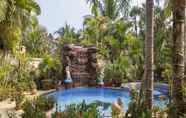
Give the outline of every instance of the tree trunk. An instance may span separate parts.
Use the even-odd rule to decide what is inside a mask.
[[[153,108],[153,87],[154,73],[153,71],[154,57],[153,53],[154,49],[154,41],[153,43],[154,39],[154,4],[153,0],[146,0],[146,29],[145,46],[145,100],[146,108],[150,110]]]
[[[183,113],[184,105],[184,92],[183,88],[184,84],[184,41],[184,30],[185,10],[186,0],[173,0],[173,36],[174,45],[173,52],[173,87],[172,92],[173,102],[178,111],[178,116],[182,114]]]
[[[184,65],[185,67],[184,68],[186,69],[186,44],[185,46],[186,42],[186,19],[185,17],[184,23]],[[186,17],[186,8],[185,10],[185,15]],[[186,75],[186,72],[185,73]]]

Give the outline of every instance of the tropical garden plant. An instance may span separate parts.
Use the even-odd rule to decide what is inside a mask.
[[[43,96],[38,97],[35,101],[34,99],[34,102],[35,106],[43,111],[48,111],[52,109],[53,107],[54,109],[55,102],[56,102],[54,97],[50,96],[49,97]]]
[[[73,104],[66,106],[65,110],[64,112],[60,112],[56,111],[53,115],[52,113],[52,118],[68,118],[66,117],[71,118],[102,118],[101,114],[100,113],[97,108],[96,104],[86,104],[84,100],[82,103],[78,104]]]
[[[23,118],[34,118],[32,117],[39,118],[45,118],[46,117],[44,112],[40,109],[39,108],[34,106],[32,102],[28,101],[27,100],[24,104],[23,109],[24,113],[22,115]]]

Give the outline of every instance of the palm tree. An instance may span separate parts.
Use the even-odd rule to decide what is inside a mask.
[[[99,0],[86,0],[88,4],[89,2],[90,5],[92,14],[96,17],[98,16],[98,13],[99,9],[98,11],[99,7],[99,3],[100,4]]]
[[[80,33],[75,31],[75,28],[70,26],[71,25],[66,24],[65,26],[58,29],[55,33],[56,34],[57,34],[60,39],[60,43],[64,44],[65,43],[76,43],[74,42],[78,41],[79,37],[80,37]]]
[[[129,7],[130,3],[130,0],[86,0],[88,4],[89,3],[90,5],[92,14],[97,17],[98,15],[99,17],[99,15],[108,17],[113,20],[114,20],[120,16],[120,12],[121,13],[124,15],[126,15],[128,12]]]
[[[119,11],[117,7],[117,3],[116,0],[104,0],[104,3],[102,4],[100,4],[100,10],[103,16],[106,16],[113,20],[117,18],[119,15]]]
[[[0,22],[6,21],[9,22],[11,20],[15,21],[16,20],[21,20],[16,18],[18,18],[17,16],[21,14],[24,14],[26,12],[30,14],[31,12],[35,12],[38,16],[41,12],[41,10],[38,4],[33,0],[2,0],[4,1],[0,1]]]
[[[4,1],[0,1],[0,10],[2,10],[0,13],[2,15],[0,18],[0,28],[1,32],[0,37],[0,43],[1,47],[4,51],[4,54],[7,50],[8,52],[11,48],[11,51],[15,49],[12,48],[15,48],[20,40],[20,39],[24,38],[23,33],[27,32],[25,28],[28,27],[28,24],[31,24],[31,18],[30,18],[35,11],[36,14],[40,14],[41,11],[39,5],[33,0],[2,0]]]
[[[142,16],[142,8],[138,7],[139,6],[135,6],[131,9],[130,13],[130,17],[131,17],[133,21],[132,22],[134,26],[135,34],[137,38],[138,36],[138,27],[139,21],[137,20],[138,16],[139,18],[141,14]]]
[[[184,26],[185,14],[186,0],[172,0],[171,3],[172,1],[173,19],[173,39],[174,43],[173,54],[173,84],[172,93],[173,101],[172,101],[176,108],[177,112],[177,117],[181,116],[182,115],[186,112],[186,109],[184,109],[185,105],[186,105],[184,101],[184,89],[183,91],[184,83],[184,46],[185,46],[184,41]]]
[[[153,83],[154,75],[153,68],[154,60],[153,53],[154,55],[153,51],[154,45],[153,41],[154,39],[154,4],[153,0],[146,0],[146,29],[145,46],[145,99],[146,109],[150,109],[150,111],[153,107],[152,103],[153,101]]]

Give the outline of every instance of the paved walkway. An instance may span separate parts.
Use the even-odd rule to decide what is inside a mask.
[[[0,102],[0,118],[9,118],[8,115],[9,114],[15,115],[18,117],[16,118],[20,118],[20,113],[21,115],[22,111],[23,110],[15,111],[15,102],[14,101],[10,101],[8,98],[7,100]]]

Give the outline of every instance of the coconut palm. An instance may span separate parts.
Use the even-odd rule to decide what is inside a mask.
[[[24,31],[26,26],[30,23],[31,25],[30,21],[31,17],[30,19],[32,13],[40,14],[41,11],[39,5],[33,0],[2,0],[4,1],[0,1],[0,11],[1,9],[0,15],[1,13],[0,22],[0,29],[5,32],[3,32],[0,33],[3,35],[0,35],[1,40],[6,40],[7,38],[11,38],[11,36],[8,37],[7,35],[9,35],[14,34],[11,32],[17,32],[19,31],[15,30],[16,28],[21,31],[22,29]],[[15,38],[17,36],[13,37],[12,35],[12,39]],[[21,38],[19,37],[17,37],[17,38]],[[8,31],[6,32],[4,31]]]
[[[99,4],[100,4],[99,0],[86,0],[88,4],[89,3],[90,3],[91,11],[93,15],[98,16]]]
[[[4,21],[8,22],[14,20],[12,21],[17,20],[22,20],[20,19],[16,19],[19,17],[14,17],[19,15],[22,14],[26,13],[24,12],[32,13],[30,12],[35,12],[37,15],[40,14],[41,11],[39,5],[33,0],[1,0],[0,3],[0,14],[1,14],[0,18],[0,22],[6,22]]]
[[[119,17],[120,17],[121,12],[123,15],[127,15],[130,3],[130,0],[87,0],[87,3],[89,3],[91,8],[91,12],[92,12],[94,16],[100,16],[98,15],[105,16],[106,16],[112,19],[113,20],[114,20]]]
[[[154,4],[153,0],[146,0],[146,29],[145,46],[145,100],[146,108],[148,109],[152,109],[153,105],[152,106],[153,98],[153,84],[154,74],[153,70],[154,58],[153,56],[154,52],[153,54],[154,48],[153,50],[154,45],[153,40],[154,42]]]
[[[172,3],[173,21],[173,40],[174,44],[173,53],[173,86],[172,90],[173,104],[175,105],[177,112],[177,117],[181,116],[182,115],[186,112],[185,105],[186,105],[184,100],[185,98],[183,89],[185,85],[184,84],[185,79],[184,76],[184,26],[185,14],[186,0],[172,0],[171,3]]]
[[[186,104],[185,97],[186,99],[184,88],[186,87],[185,82],[184,72],[185,66],[184,62],[185,58],[185,40],[184,38],[186,29],[185,28],[185,19],[186,14],[185,10],[186,0],[166,0],[166,2],[165,2],[167,6],[165,10],[166,10],[168,14],[172,13],[173,17],[173,60],[173,77],[171,95],[171,104],[173,108],[170,114],[169,115],[170,118],[177,118],[181,116],[184,117],[183,115],[186,114],[186,110],[185,108]]]
[[[58,29],[55,33],[55,34],[59,35],[60,41],[61,44],[68,43],[75,43],[76,40],[77,42],[77,38],[78,40],[80,35],[79,32],[76,32],[74,27],[69,26],[71,25],[65,24],[65,26]]]

